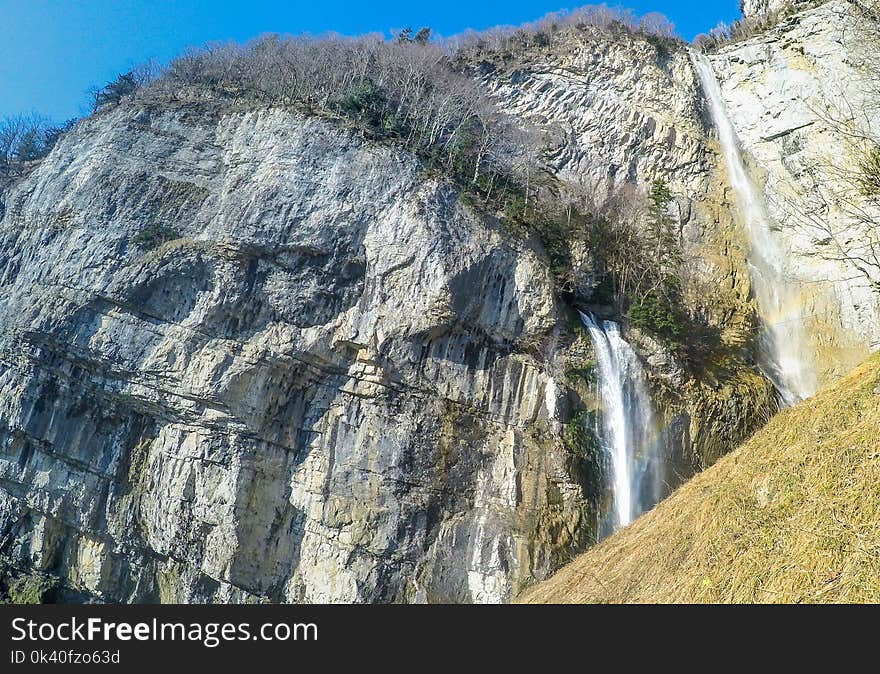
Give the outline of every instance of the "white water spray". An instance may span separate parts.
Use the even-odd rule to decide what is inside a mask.
[[[717,129],[730,183],[736,195],[737,206],[749,239],[751,251],[748,259],[752,284],[765,327],[761,339],[762,368],[778,390],[785,404],[792,405],[813,395],[818,387],[813,351],[804,330],[802,308],[798,295],[785,279],[783,253],[773,236],[762,198],[749,175],[741,153],[737,135],[726,109],[719,84],[709,60],[702,54],[691,52],[691,58],[708,102],[713,121]]]
[[[622,337],[618,324],[611,321],[598,321],[592,316],[581,313],[581,318],[591,337],[597,355],[599,391],[602,409],[599,437],[611,461],[614,519],[612,530],[624,526],[657,503],[662,495],[663,474],[652,407],[646,390],[644,373],[640,361],[631,347]]]

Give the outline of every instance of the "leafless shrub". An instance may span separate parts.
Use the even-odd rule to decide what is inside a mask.
[[[855,277],[880,294],[880,129],[876,128],[880,105],[878,97],[880,93],[880,3],[875,0],[862,0],[853,3],[860,12],[853,24],[854,31],[847,39],[855,63],[862,77],[863,97],[858,101],[849,100],[844,90],[840,96],[830,98],[822,109],[812,108],[812,114],[839,138],[834,155],[819,161],[808,169],[814,187],[807,208],[793,199],[779,197],[777,207],[805,236],[810,244],[800,254],[822,260],[837,263],[853,271]]]
[[[0,119],[0,173],[7,176],[17,174],[26,163],[42,158],[52,149],[59,137],[71,127],[73,121],[56,127],[46,118],[34,113],[10,116]]]
[[[159,77],[163,70],[154,60],[136,67],[125,73],[118,75],[116,79],[99,88],[93,88],[90,92],[93,110],[96,111],[106,106],[119,104],[124,98],[133,95]]]
[[[266,36],[246,45],[216,44],[193,50],[174,60],[163,76],[149,90],[167,95],[185,95],[185,91],[210,91],[222,98],[295,106],[312,113],[334,116],[348,121],[373,138],[394,140],[490,195],[505,187],[501,183],[531,168],[539,151],[489,98],[477,82],[453,68],[447,46],[426,40],[422,31],[417,38],[387,40],[375,34],[355,39],[332,35],[321,38]]]
[[[630,10],[609,7],[605,5],[590,5],[568,12],[551,13],[537,21],[516,27],[497,27],[483,32],[469,32],[451,39],[448,43],[461,61],[477,62],[488,57],[517,57],[534,48],[544,48],[551,49],[565,44],[572,36],[601,32],[606,36],[634,36],[646,38],[667,48],[682,42],[676,35],[675,26],[661,13],[650,13],[639,18]]]

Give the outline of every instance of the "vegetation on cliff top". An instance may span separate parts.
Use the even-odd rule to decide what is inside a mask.
[[[0,119],[0,178],[18,175],[28,163],[44,158],[55,145],[61,136],[71,128],[74,122],[72,120],[60,125],[52,124],[48,119],[33,113],[25,115],[14,115]]]
[[[694,40],[694,47],[705,52],[716,51],[726,46],[744,41],[767,32],[792,16],[799,13],[825,4],[829,0],[791,0],[778,9],[754,16],[745,16],[729,24],[721,22],[707,34],[700,34]],[[741,10],[743,5],[741,1]]]
[[[847,378],[808,401],[780,413],[748,442],[687,484],[657,508],[573,562],[548,581],[532,588],[520,598],[526,602],[778,602],[785,603],[880,602],[880,522],[876,519],[880,508],[880,355],[875,355]]]
[[[474,74],[471,66],[490,55],[524,53],[534,47],[552,47],[556,41],[584,35],[600,35],[610,39],[641,39],[657,44],[676,41],[673,26],[659,13],[637,18],[632,12],[591,5],[570,13],[558,13],[519,28],[499,28],[444,40],[432,38],[431,29],[405,30],[390,40],[378,34],[353,38],[331,35],[321,37],[266,35],[247,44],[210,44],[177,57],[151,84],[132,76],[123,76],[101,92],[131,94],[136,87],[145,96],[168,100],[185,100],[208,93],[230,104],[242,102],[292,106],[303,112],[344,120],[369,138],[401,144],[472,191],[476,191],[494,207],[523,196],[527,203],[541,171],[545,142],[540,133],[526,128],[503,111]],[[111,102],[121,97],[103,95]]]

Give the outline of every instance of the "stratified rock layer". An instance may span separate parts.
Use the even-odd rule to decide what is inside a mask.
[[[237,601],[504,601],[516,584],[547,573],[568,547],[582,545],[580,490],[570,482],[551,438],[556,390],[540,355],[551,346],[557,318],[549,273],[533,251],[514,247],[458,202],[455,190],[421,176],[417,162],[403,153],[363,142],[325,123],[277,110],[220,114],[200,106],[174,109],[120,108],[82,123],[26,181],[8,195],[2,229],[2,373],[0,383],[3,552],[36,568],[67,577],[84,591],[104,600]],[[175,239],[148,251],[134,244],[156,224],[176,233]]]
[[[588,380],[568,377],[589,365],[589,350],[558,295],[539,244],[516,240],[403,150],[365,140],[338,124],[279,108],[222,106],[206,99],[197,103],[132,101],[82,121],[29,176],[0,194],[0,576],[44,573],[61,581],[56,600],[109,601],[501,602],[550,574],[593,540],[602,511],[601,495],[589,494],[566,448],[567,425],[591,403]],[[660,178],[673,190],[688,262],[701,282],[686,301],[717,328],[725,346],[746,353],[756,321],[745,260],[749,250],[736,218],[696,79],[684,51],[640,37],[586,33],[564,48],[532,54],[523,62],[482,68],[478,76],[504,109],[542,131],[555,151],[549,161],[559,179],[606,195],[626,183],[641,188]],[[772,210],[782,195],[810,207],[809,167],[835,148],[835,135],[809,115],[811,106],[859,88],[836,37],[849,20],[848,3],[834,2],[712,56],[734,121],[756,173],[765,177]],[[628,335],[645,362],[679,480],[717,459],[762,424],[776,407],[769,385],[745,359],[730,359],[686,372],[664,345],[632,329]],[[834,279],[804,293],[818,317],[813,328],[831,379],[877,341],[877,298]],[[803,280],[819,274],[813,260],[792,255],[790,274]],[[796,249],[798,228],[774,209],[785,246]]]

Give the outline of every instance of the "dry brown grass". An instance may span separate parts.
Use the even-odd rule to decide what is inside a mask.
[[[518,600],[527,603],[789,603],[880,602],[880,356],[873,357],[842,381],[803,404],[781,413],[743,446],[682,487],[664,503],[558,572],[553,578],[526,591]]]

